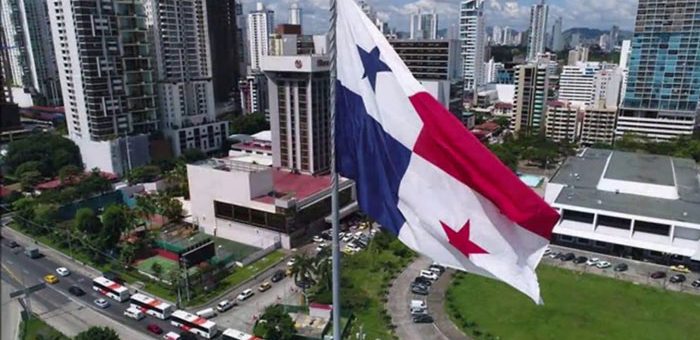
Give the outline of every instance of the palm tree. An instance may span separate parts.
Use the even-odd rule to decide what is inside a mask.
[[[138,216],[146,222],[148,229],[150,229],[150,220],[152,216],[156,214],[157,210],[157,206],[156,201],[151,195],[140,195],[136,197],[136,212]]]
[[[322,257],[317,257],[314,266],[314,272],[316,276],[316,280],[320,287],[319,287],[321,291],[330,291],[332,283],[332,261],[330,257],[326,256],[320,256]]]
[[[314,269],[314,260],[310,257],[306,255],[297,255],[294,257],[295,261],[291,268],[291,272],[296,283],[303,282],[303,287],[305,287],[310,283],[314,283],[313,277]]]

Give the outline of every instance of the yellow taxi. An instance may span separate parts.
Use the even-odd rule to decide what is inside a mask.
[[[43,278],[46,283],[53,284],[57,283],[59,280],[55,275],[49,274],[47,275],[45,275],[44,278]]]
[[[690,273],[690,269],[683,265],[674,265],[670,267],[671,272],[672,271],[684,273]]]

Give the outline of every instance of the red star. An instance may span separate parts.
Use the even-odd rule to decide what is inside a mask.
[[[449,243],[466,256],[468,257],[472,254],[488,254],[488,252],[476,244],[469,240],[470,224],[470,220],[468,220],[460,230],[456,232],[450,227],[446,224],[441,221],[440,222],[443,228],[447,235]]]

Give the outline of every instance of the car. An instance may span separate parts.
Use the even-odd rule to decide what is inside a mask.
[[[700,279],[695,279],[697,280],[694,280],[691,284],[692,287],[696,288],[700,288]]]
[[[7,244],[9,247],[15,249],[13,248],[19,247],[19,245],[16,241],[12,240],[7,243]]]
[[[216,307],[216,310],[221,313],[222,312],[224,312],[234,307],[236,303],[230,300],[226,299],[219,302]]]
[[[45,282],[50,284],[54,284],[58,282],[59,282],[59,280],[56,276],[52,274],[47,274],[49,275],[45,275],[43,278]]]
[[[237,296],[237,300],[242,301],[244,301],[254,295],[254,292],[251,290],[253,289],[247,289],[243,291]]]
[[[72,295],[77,296],[82,296],[86,294],[84,290],[83,290],[79,287],[75,286],[71,286],[68,290]]]
[[[595,266],[600,260],[599,258],[595,257],[591,258],[585,263],[589,266]]]
[[[348,234],[346,235],[344,235],[341,240],[343,242],[348,242],[352,239],[352,235]]]
[[[411,292],[415,294],[422,295],[428,295],[428,293],[429,293],[427,288],[424,288],[419,286],[415,286],[411,288]]]
[[[435,273],[431,271],[427,270],[421,270],[420,272],[420,276],[431,280],[436,280],[438,279],[438,275]]]
[[[677,274],[670,277],[669,281],[672,283],[681,283],[685,281],[686,281],[686,276],[682,274]]]
[[[426,285],[422,283],[416,282],[411,282],[410,286],[413,290],[413,288],[417,288],[423,290],[428,290],[429,287]]]
[[[314,249],[318,252],[320,252],[327,247],[328,247],[328,244],[326,243],[321,243]]]
[[[287,262],[287,266],[291,266],[289,267],[293,266],[296,261],[296,259],[297,258],[293,257]]]
[[[567,254],[563,254],[560,258],[560,260],[564,262],[569,261],[571,261],[575,259],[576,257],[574,253],[565,253]]]
[[[549,256],[549,257],[553,259],[556,259],[559,255],[561,253],[553,251],[547,255]]]
[[[619,272],[623,272],[627,270],[628,270],[628,265],[625,263],[619,263],[614,267],[614,271]]]
[[[69,276],[71,272],[66,268],[64,267],[60,267],[56,269],[57,274],[58,274],[63,277]]]
[[[432,317],[430,315],[426,314],[418,314],[420,315],[416,315],[412,316],[412,321],[415,323],[433,323],[434,321]]]
[[[611,263],[607,261],[599,261],[596,265],[597,268],[602,269],[609,268],[611,265]]]
[[[163,331],[161,327],[157,325],[152,323],[153,324],[148,324],[147,327],[146,327],[149,332],[159,335],[163,333]]]
[[[258,289],[260,292],[264,292],[270,289],[271,287],[271,283],[269,282],[263,282],[258,288]]]
[[[93,301],[93,303],[97,306],[103,309],[108,308],[110,305],[109,301],[108,301],[103,298],[99,298]]]
[[[548,247],[547,247],[544,252],[543,255],[543,256],[547,256],[551,254],[552,252],[552,250]]]
[[[444,273],[445,269],[445,267],[434,263],[429,266],[429,270],[430,270],[437,273],[437,274],[441,274]]]
[[[690,269],[683,265],[673,265],[675,266],[670,266],[670,270],[673,271],[683,273],[689,273],[691,272]]]
[[[662,271],[656,271],[651,274],[650,277],[654,279],[661,279],[666,277],[666,273]]]
[[[317,235],[312,238],[313,242],[319,243],[324,241],[325,240],[321,237]]]
[[[354,236],[359,238],[363,233],[362,231],[357,231],[359,232],[355,232],[354,235]]]
[[[432,284],[432,280],[428,279],[429,278],[421,277],[419,276],[414,279],[414,282],[423,284],[427,286],[431,286]]]
[[[338,233],[339,238],[343,238],[345,236],[345,232],[342,232],[342,231]]]
[[[581,264],[587,262],[588,258],[584,256],[577,256],[573,261],[573,263],[577,264]]]
[[[283,270],[277,270],[272,276],[270,279],[273,283],[275,283],[282,280],[284,278],[285,274]]]
[[[416,307],[412,308],[409,309],[410,313],[413,317],[413,315],[427,314],[428,312],[426,308]]]

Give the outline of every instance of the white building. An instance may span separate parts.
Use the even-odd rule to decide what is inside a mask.
[[[241,107],[243,114],[249,114],[259,112],[265,112],[266,120],[269,121],[269,112],[266,108],[267,96],[267,92],[266,77],[261,73],[257,73],[255,74],[249,75],[244,79],[239,82],[239,88],[241,100]]]
[[[562,33],[562,23],[563,19],[560,15],[556,20],[552,28],[552,51],[558,52],[564,50],[564,41]]]
[[[215,101],[213,89],[210,41],[207,20],[206,2],[202,0],[145,0],[145,9],[148,19],[146,24],[152,35],[152,42],[157,77],[159,106],[162,118],[161,122],[165,135],[169,137],[174,155],[179,156],[185,149],[198,149],[204,152],[210,152],[220,149],[225,138],[228,134],[228,123],[216,121]]]
[[[562,217],[554,229],[554,242],[571,246],[582,247],[628,256],[663,259],[665,255],[675,255],[677,260],[692,264],[691,260],[700,261],[700,189],[697,166],[693,160],[663,156],[594,149],[585,149],[581,154],[568,158],[558,170],[546,187],[545,200],[561,213]]]
[[[460,38],[462,45],[462,52],[461,50],[463,64],[464,86],[465,90],[472,91],[479,85],[483,78],[483,72],[485,49],[485,21],[483,8],[484,0],[463,0],[460,4]]]
[[[560,100],[584,102],[587,105],[591,105],[593,98],[593,83],[595,75],[601,68],[601,64],[596,62],[590,63],[578,63],[574,66],[564,66],[560,77],[559,98]]]
[[[264,4],[259,1],[256,5],[256,10],[249,13],[247,31],[249,47],[249,58],[250,66],[253,71],[259,71],[262,56],[269,55],[269,37],[274,31],[274,12],[265,8]]]
[[[624,40],[621,45],[620,54],[619,64],[622,70],[623,74],[623,79],[621,89],[621,93],[619,101],[620,105],[624,99],[625,91],[626,93],[627,84],[629,69],[629,59],[631,51],[631,40]]]
[[[103,171],[122,174],[129,169],[150,162],[147,134],[159,129],[159,123],[156,108],[156,98],[152,59],[145,22],[146,18],[143,7],[139,2],[112,0],[97,2],[76,2],[69,0],[48,1],[54,49],[57,58],[69,137],[79,145],[86,168],[98,167]],[[131,13],[127,18],[121,13]]]
[[[499,26],[493,26],[492,29],[491,41],[492,45],[499,45],[503,44],[503,29]]]
[[[574,102],[555,100],[547,103],[546,121],[545,128],[545,136],[550,139],[558,142],[561,141],[576,142],[580,136],[580,132],[584,106],[582,102]]]
[[[289,21],[288,19],[289,24],[298,25],[302,26],[303,28],[302,21],[302,10],[299,5],[299,4],[295,2],[296,3],[292,3],[289,9]]]
[[[547,26],[549,6],[545,4],[545,0],[541,0],[541,2],[532,6],[530,13],[530,26],[528,47],[527,60],[532,61],[536,60],[538,55],[545,51]]]
[[[494,58],[492,58],[487,62],[485,63],[484,70],[485,70],[484,75],[484,79],[483,84],[496,83],[499,71],[503,71],[505,67],[504,64],[499,62],[495,62]]]
[[[438,15],[433,11],[429,13],[423,13],[419,11],[410,16],[410,39],[437,39],[438,21]]]

